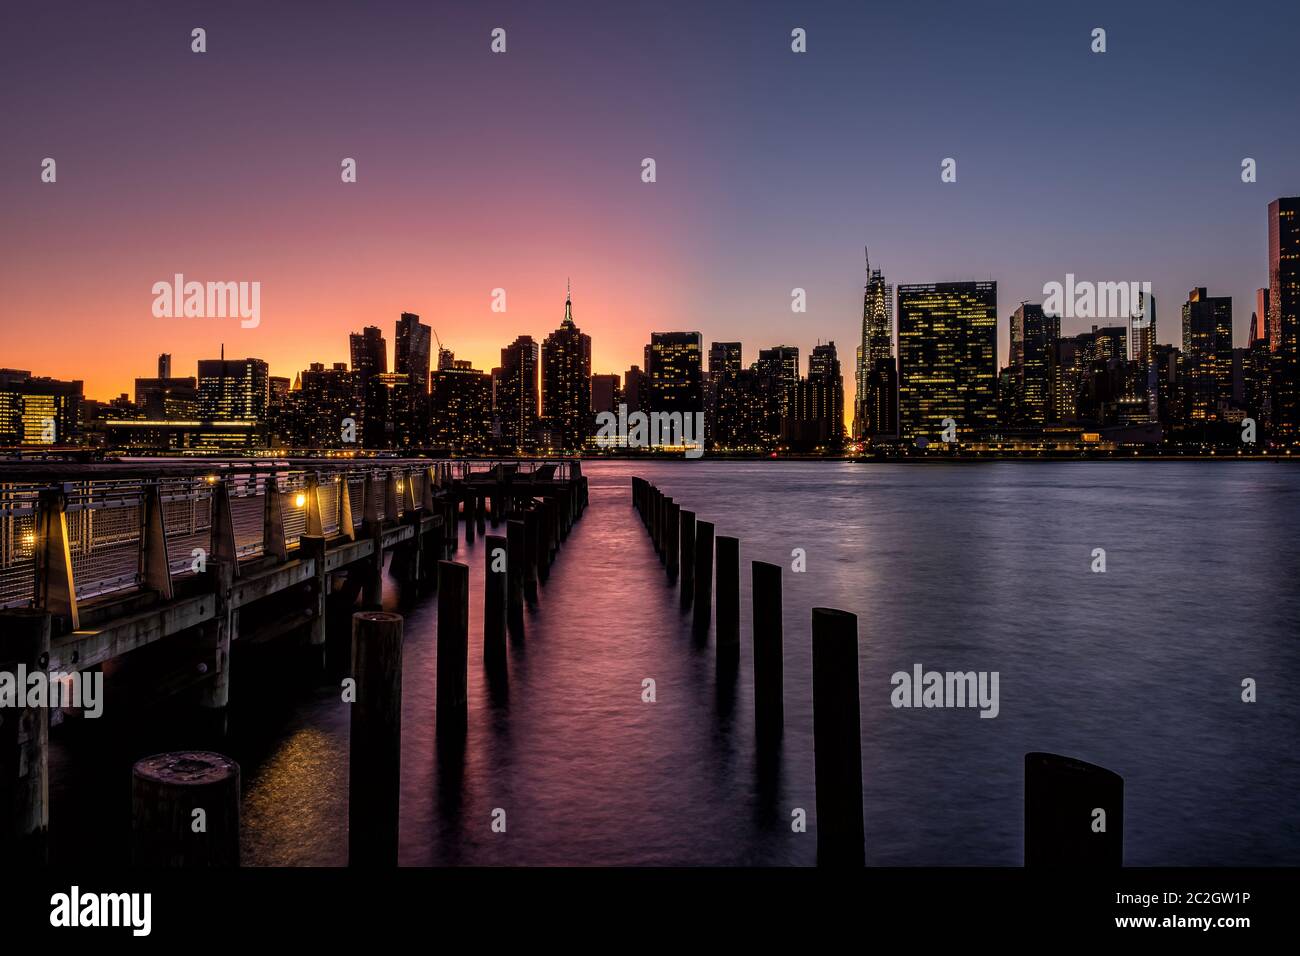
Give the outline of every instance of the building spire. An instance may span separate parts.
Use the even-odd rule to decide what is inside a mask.
[[[571,282],[566,277],[566,298],[564,318],[562,324],[563,327],[572,327],[574,323],[571,312]]]

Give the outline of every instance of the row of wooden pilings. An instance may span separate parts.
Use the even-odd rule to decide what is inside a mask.
[[[362,610],[352,615],[350,676],[344,682],[343,699],[350,704],[349,777],[349,864],[357,866],[391,866],[397,863],[400,768],[403,616],[379,610]],[[457,520],[463,520],[467,540],[484,537],[483,662],[492,680],[506,678],[507,637],[524,638],[524,607],[535,599],[563,542],[588,505],[587,478],[579,477],[537,499],[520,489],[509,495],[479,495],[467,490],[443,503],[449,550],[455,551]],[[234,759],[205,749],[158,754],[135,762],[132,775],[132,863],[152,867],[214,867],[239,865],[240,768]],[[461,748],[468,723],[469,566],[450,560],[437,561],[437,668],[435,726],[439,747]],[[16,820],[1,832],[0,847],[15,841],[24,857],[44,856],[43,821]],[[12,733],[48,733],[48,724],[24,712],[29,728],[11,717],[0,729]],[[487,521],[494,527],[506,523],[506,535],[486,534]],[[49,616],[44,614],[44,648],[49,646]],[[409,568],[389,568],[396,577],[410,574]]]
[[[864,866],[865,854],[857,615],[841,610],[816,606],[811,611],[814,761],[818,865]],[[1026,866],[1077,867],[1114,867],[1122,864],[1123,777],[1095,764],[1053,753],[1032,752],[1025,755],[1024,853]],[[643,477],[632,477],[632,498],[671,582],[680,581],[680,606],[692,608],[692,625],[697,634],[707,634],[712,617],[718,666],[735,666],[740,652],[740,539],[716,534],[714,523],[701,519]],[[781,566],[755,560],[751,565],[755,720],[760,744],[780,735],[783,724],[783,644]]]

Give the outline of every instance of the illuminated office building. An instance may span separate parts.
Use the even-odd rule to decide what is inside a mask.
[[[546,337],[542,347],[542,415],[554,430],[556,447],[567,449],[581,448],[592,431],[591,360],[591,337],[578,329],[572,316],[571,295],[566,295],[564,316],[559,328]]]
[[[1278,198],[1268,206],[1269,286],[1267,303],[1268,313],[1268,332],[1272,357],[1272,414],[1274,433],[1279,440],[1288,443],[1300,441],[1300,304],[1300,197]]]
[[[969,437],[997,425],[996,379],[997,287],[995,280],[902,285],[897,288],[899,395],[899,425],[902,438],[939,440],[944,430],[943,419],[952,419],[959,437]]]
[[[1180,370],[1186,419],[1191,423],[1221,420],[1223,411],[1231,403],[1233,355],[1232,338],[1232,297],[1208,297],[1206,287],[1197,287],[1190,292],[1182,314],[1182,366]]]
[[[507,450],[518,450],[529,448],[533,445],[538,416],[538,381],[539,347],[530,336],[519,336],[513,343],[501,350],[501,366],[493,371],[493,414],[499,440]]]

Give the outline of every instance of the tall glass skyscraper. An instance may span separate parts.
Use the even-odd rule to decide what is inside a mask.
[[[996,375],[997,287],[995,280],[902,285],[898,286],[899,396],[899,425],[902,438],[938,440],[944,431],[943,419],[952,418],[959,436],[971,436],[997,425]]]
[[[1275,436],[1286,443],[1300,440],[1300,340],[1297,335],[1300,324],[1300,196],[1274,200],[1268,207],[1269,284],[1268,307],[1268,326],[1273,369],[1273,393],[1272,412]]]

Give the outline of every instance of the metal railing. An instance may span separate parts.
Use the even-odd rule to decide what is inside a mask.
[[[382,490],[372,504],[380,520],[400,518],[401,502],[423,503],[428,479],[461,481],[491,474],[498,464],[525,482],[540,470],[561,482],[579,474],[579,466],[571,460],[494,458],[450,460],[377,458],[340,460],[157,459],[98,464],[0,461],[0,608],[31,605],[37,600],[41,502],[56,494],[63,510],[75,596],[78,601],[140,587],[143,581],[146,497],[156,492],[161,505],[168,568],[175,579],[192,574],[199,556],[206,556],[211,544],[214,504],[221,487],[229,503],[237,558],[253,559],[266,553],[265,533],[268,489],[274,488],[279,500],[286,548],[293,549],[308,526],[311,490],[315,488],[323,532],[328,536],[340,531],[342,502],[347,499],[353,526],[361,526],[365,513],[366,480],[396,478],[399,514],[386,515]]]

